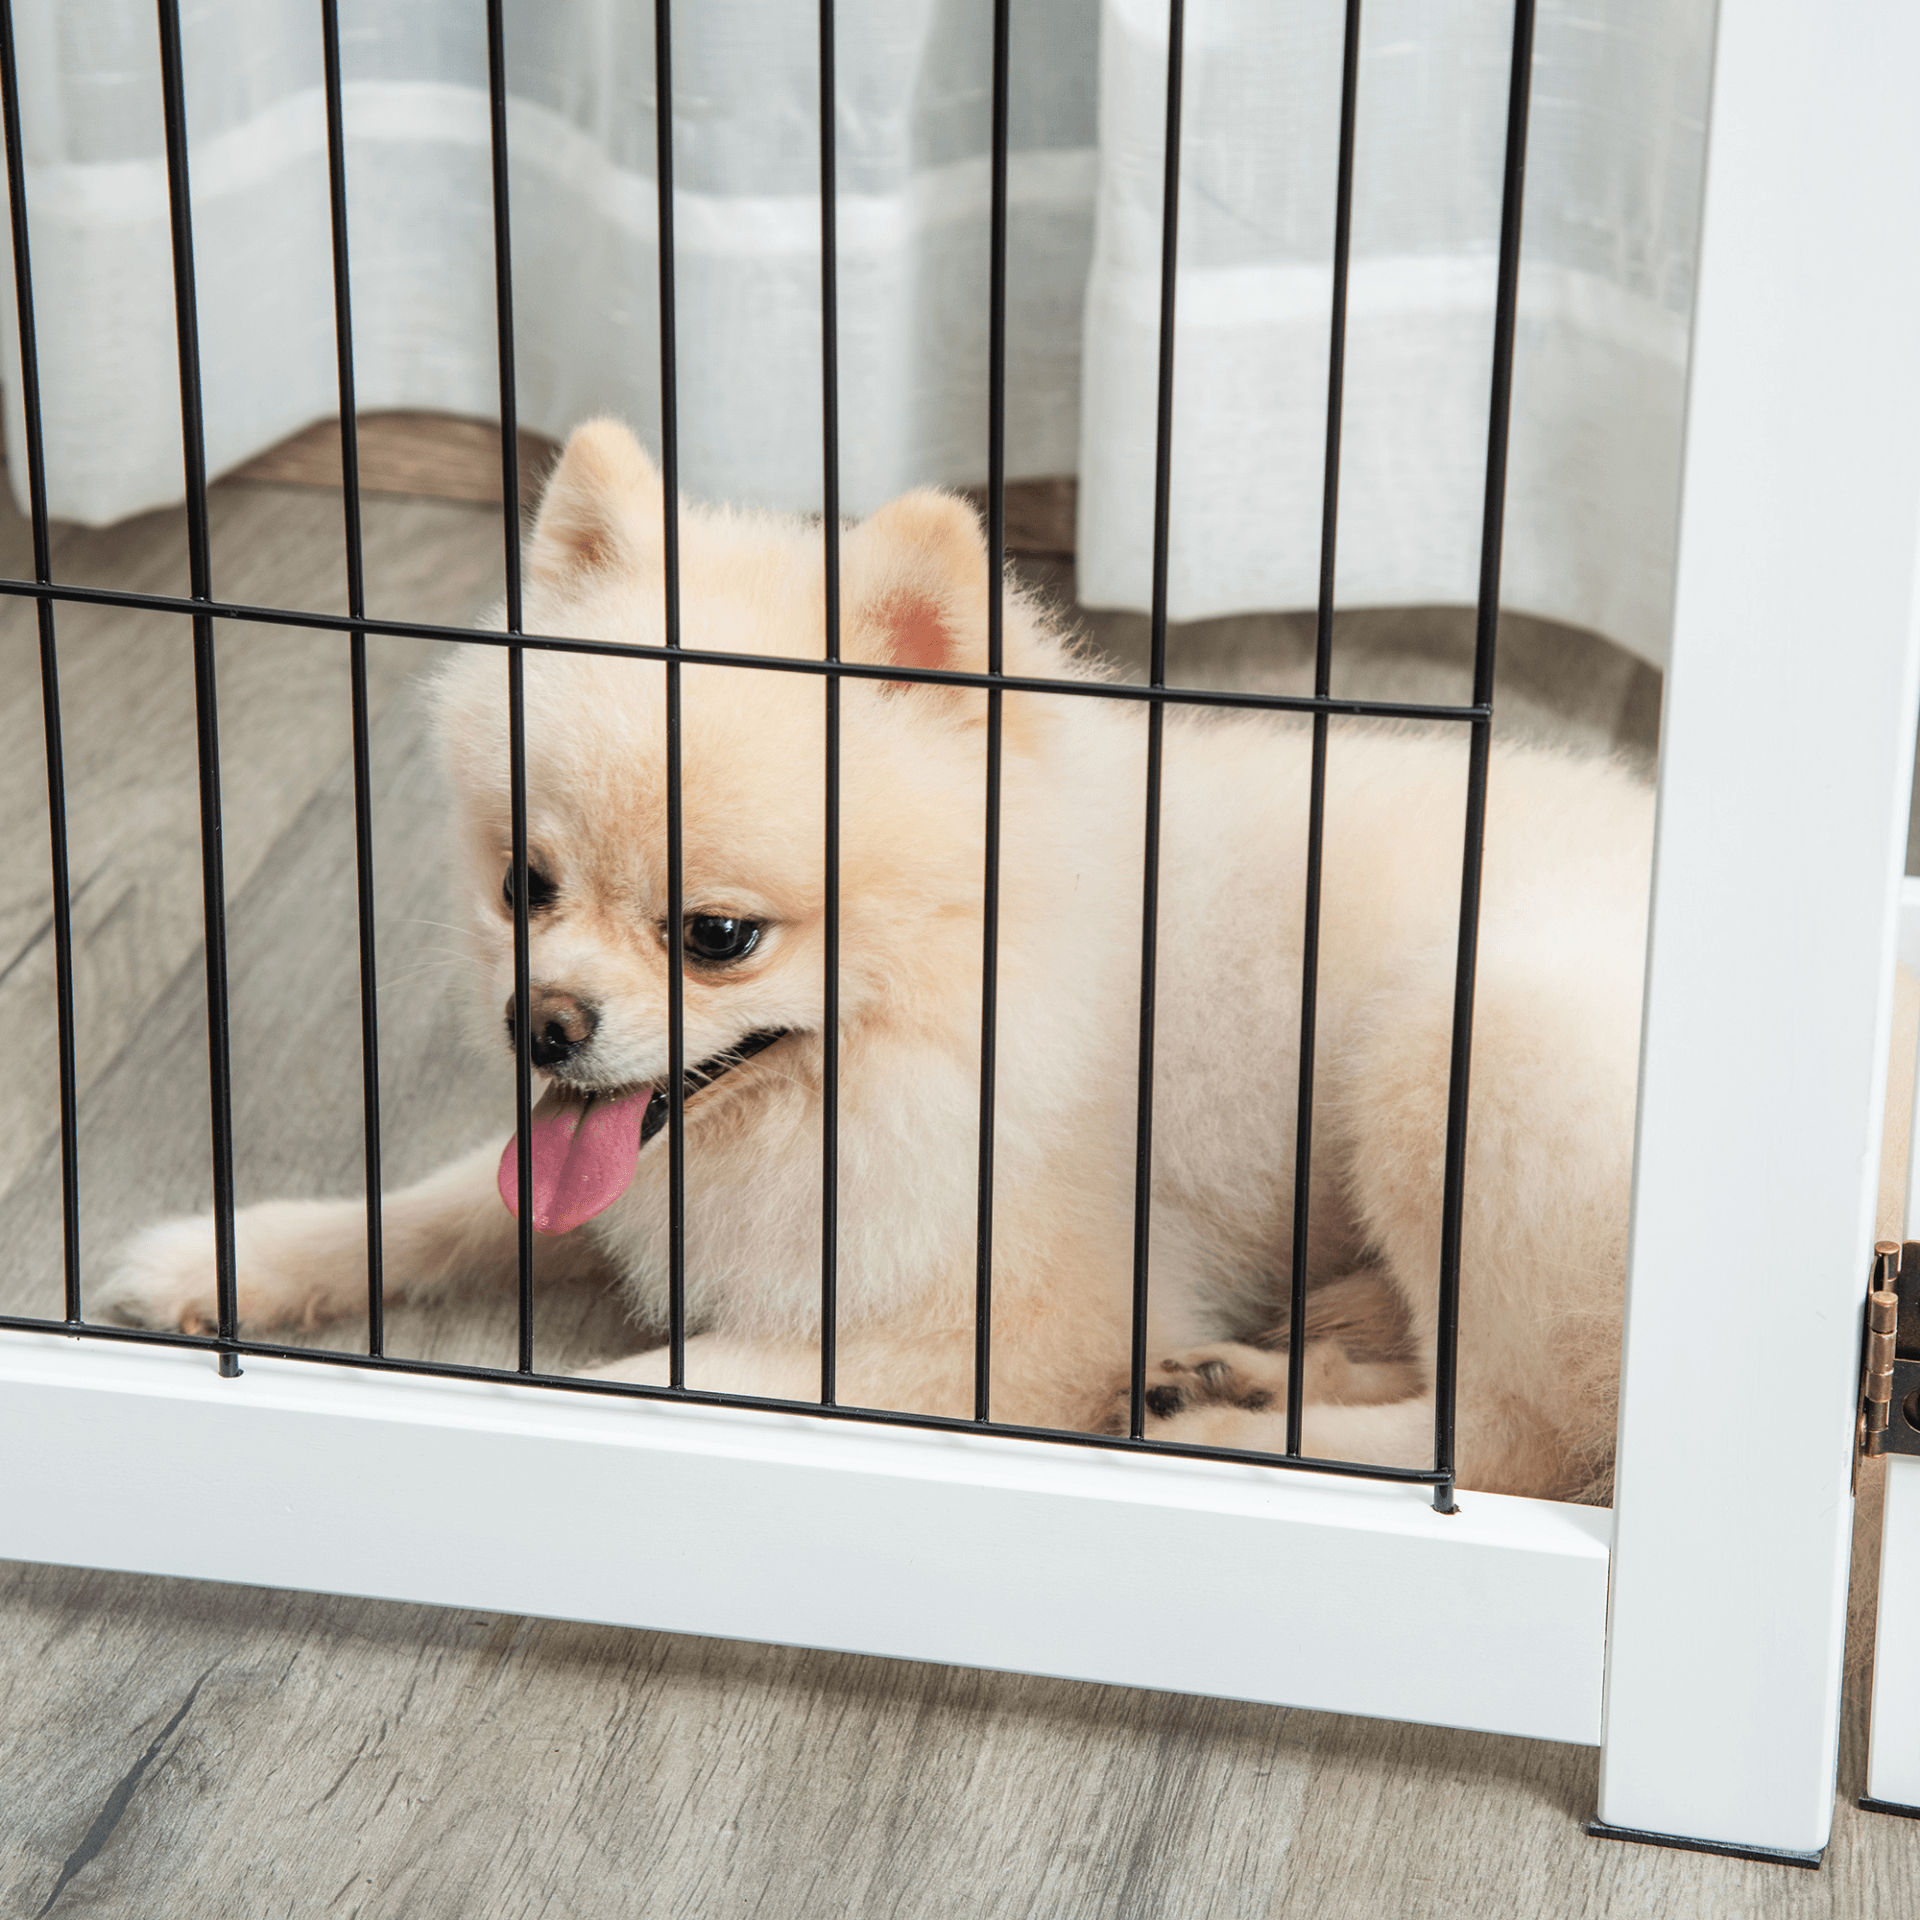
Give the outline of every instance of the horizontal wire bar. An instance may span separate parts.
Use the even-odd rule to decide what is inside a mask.
[[[738,653],[545,635],[289,609],[107,588],[0,578],[0,595],[34,599],[42,598],[152,612],[318,630],[655,660],[676,657],[687,665],[733,667],[821,676],[1110,699],[1137,702],[1394,720],[1472,723],[1491,718],[1490,705],[1394,702],[1353,698],[1226,691],[1114,681],[1082,680],[918,668],[890,664]]]
[[[796,1414],[860,1424],[977,1435],[983,1430],[973,1419],[732,1394],[694,1388],[672,1388],[574,1375],[557,1375],[238,1340],[230,1344],[239,1356],[339,1365],[366,1371],[537,1387],[568,1392],[750,1411]],[[1430,1469],[1392,1467],[1055,1429],[994,1422],[988,1430],[994,1435],[1122,1452],[1300,1470],[1327,1476],[1430,1487],[1443,1478]],[[0,1330],[93,1339],[198,1352],[224,1349],[217,1337],[0,1314]]]

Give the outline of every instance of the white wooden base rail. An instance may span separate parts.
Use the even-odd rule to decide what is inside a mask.
[[[1270,1469],[1108,1455],[1044,1443],[861,1428],[775,1415],[569,1396],[560,1391],[365,1374],[323,1364],[248,1358],[241,1378],[222,1380],[206,1355],[0,1333],[0,1555],[797,1644],[1311,1707],[1593,1744],[1598,1741],[1610,1514],[1545,1502],[1474,1494],[1453,1517],[1433,1513],[1427,1488],[1322,1482]]]

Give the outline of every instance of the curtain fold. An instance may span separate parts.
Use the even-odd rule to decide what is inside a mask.
[[[1598,630],[1655,660],[1664,652],[1681,401],[1711,27],[1711,0],[1542,0],[1537,40],[1505,579],[1507,604]],[[1188,0],[1170,602],[1174,618],[1312,604],[1317,573],[1342,19],[1340,0]],[[1343,605],[1470,600],[1478,550],[1510,8],[1503,0],[1368,0],[1362,55],[1338,581]],[[1091,605],[1145,606],[1149,583],[1166,35],[1165,0],[1020,0],[1015,9],[1009,235],[1009,475],[1080,474],[1080,594]],[[838,16],[843,501],[858,513],[917,483],[984,480],[990,10],[985,0],[843,0]],[[805,510],[821,502],[817,39],[811,7],[706,0],[675,13],[676,267],[683,484],[698,497]],[[16,0],[52,511],[96,525],[177,499],[182,489],[167,198],[153,10],[139,0]],[[657,441],[659,402],[651,7],[628,0],[512,0],[507,9],[518,390],[522,424],[558,437],[588,413],[615,411]],[[336,408],[318,5],[309,0],[184,0],[183,20],[209,465],[218,474]],[[497,414],[484,19],[478,0],[341,0],[359,404]],[[7,380],[7,453],[17,493],[25,476],[17,380]]]

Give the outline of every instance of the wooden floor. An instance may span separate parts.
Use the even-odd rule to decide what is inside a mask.
[[[1597,1756],[1581,1749],[1083,1685],[387,1604],[24,1566],[0,1568],[0,1738],[9,1761],[0,1808],[0,1915],[127,1916],[509,1917],[1122,1916],[1888,1915],[1920,1912],[1920,1826],[1843,1809],[1821,1874],[1587,1840]],[[59,616],[74,881],[86,1269],[133,1225],[206,1204],[204,1011],[190,639],[175,618],[69,608]],[[237,627],[219,636],[240,1197],[358,1190],[362,1156],[345,643],[315,634]],[[463,1043],[461,977],[439,865],[439,798],[417,685],[427,648],[381,640],[372,650],[386,1175],[397,1183],[511,1122],[502,1062]],[[17,1052],[0,1092],[0,1308],[58,1313],[59,1214],[45,798],[32,609],[0,606],[0,798],[15,829],[0,846],[0,1010]],[[1650,758],[1658,677],[1600,643],[1515,620],[1504,627],[1500,725]],[[337,497],[317,488],[232,483],[215,490],[215,576],[222,595],[274,604],[342,606]],[[498,589],[499,524],[484,507],[397,496],[367,501],[371,603],[391,616],[462,619]],[[1417,699],[1463,695],[1471,638],[1460,616],[1375,614],[1343,623],[1340,690]],[[1250,618],[1176,632],[1174,672],[1237,684],[1308,685],[1311,623]],[[64,533],[56,563],[69,578],[180,591],[185,573],[181,517],[160,514],[105,533]],[[613,1303],[588,1288],[542,1289],[541,1364],[574,1366],[634,1343]],[[501,1360],[513,1334],[504,1302],[473,1298],[454,1311],[389,1316],[395,1351]],[[1106,615],[1089,623],[1122,660],[1142,658],[1144,622]],[[181,1499],[218,1499],[219,1462],[182,1462]],[[1862,1717],[1850,1701],[1841,1791],[1861,1790]],[[22,529],[0,521],[0,567],[23,567]],[[1042,586],[1071,593],[1065,564],[1033,562]]]

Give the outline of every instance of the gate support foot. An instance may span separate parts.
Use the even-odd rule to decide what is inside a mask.
[[[1590,1836],[1817,1870],[1821,1867],[1824,1849],[1810,1852],[1770,1849],[1611,1826],[1596,1819],[1587,1822],[1585,1830]],[[1920,1809],[1892,1809],[1919,1815]]]
[[[1920,1820],[1920,1806],[1916,1806],[1878,1799],[1862,1795],[1855,1801],[1858,1808],[1865,1811]]]

